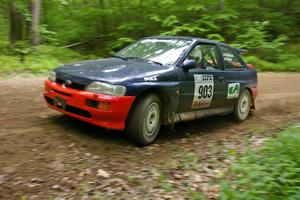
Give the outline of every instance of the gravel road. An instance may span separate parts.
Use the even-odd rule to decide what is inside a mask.
[[[189,190],[199,192],[212,199],[217,198],[220,186],[211,184],[212,178],[221,172],[225,172],[227,167],[234,159],[228,154],[229,150],[242,151],[249,142],[253,146],[259,146],[268,137],[288,123],[300,123],[300,73],[259,73],[259,95],[257,101],[257,108],[246,122],[240,123],[233,122],[229,116],[221,117],[211,117],[195,121],[176,124],[176,133],[171,134],[163,128],[156,143],[146,148],[139,148],[134,146],[127,140],[125,132],[107,131],[103,129],[68,117],[47,108],[42,97],[43,83],[43,78],[28,78],[16,77],[8,79],[0,79],[0,199],[96,199],[180,199],[189,198]],[[189,167],[182,167],[182,163]]]

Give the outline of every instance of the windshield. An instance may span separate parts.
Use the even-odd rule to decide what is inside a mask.
[[[186,48],[190,45],[192,41],[191,40],[169,39],[159,39],[149,38],[137,42],[132,44],[118,52],[116,55],[119,56],[126,58],[139,58],[146,59],[151,61],[160,63],[164,65],[171,65],[175,63]]]

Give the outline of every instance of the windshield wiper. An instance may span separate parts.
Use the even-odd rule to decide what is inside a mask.
[[[136,57],[125,57],[125,59],[137,59],[142,60],[153,63],[161,65],[164,65],[162,63],[148,59],[144,58]]]
[[[124,57],[116,55],[112,55],[112,57],[119,58],[123,60],[128,61],[128,59]]]

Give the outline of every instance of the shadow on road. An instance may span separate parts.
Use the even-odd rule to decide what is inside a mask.
[[[95,140],[101,144],[106,143],[113,146],[128,146],[128,145],[132,146],[132,144],[127,136],[126,131],[121,131],[107,130],[103,128],[78,120],[70,117],[66,115],[60,115],[58,116],[53,116],[48,118],[51,122],[51,124],[59,125],[59,130],[62,134],[66,134],[64,132],[81,137],[83,141],[88,138]],[[171,132],[168,128],[163,126],[160,131],[159,135],[155,143],[159,144],[172,143],[187,137],[200,136],[214,132],[218,132],[218,130],[225,128],[230,130],[232,126],[238,124],[232,120],[231,114],[227,116],[219,116],[209,117],[187,122],[183,122],[175,124],[175,133]],[[253,119],[253,115],[249,117]]]

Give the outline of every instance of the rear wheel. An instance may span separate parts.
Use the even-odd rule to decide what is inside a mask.
[[[235,105],[234,112],[234,116],[237,121],[242,121],[246,120],[250,112],[251,102],[251,95],[249,91],[247,90],[243,90],[245,91],[242,91],[238,99],[238,100]]]
[[[132,141],[140,145],[147,145],[153,142],[156,138],[158,134],[161,124],[161,102],[158,96],[154,94],[149,95],[145,96],[138,100],[134,106],[128,119],[127,124],[127,131]]]

